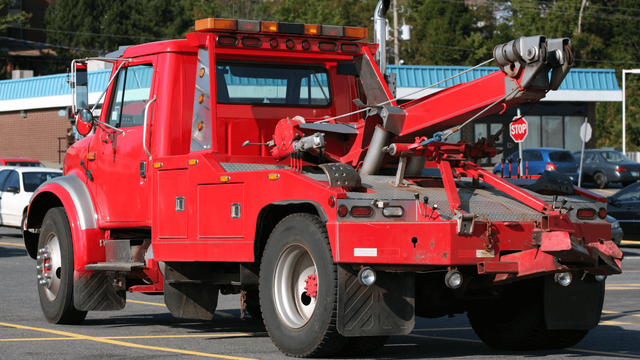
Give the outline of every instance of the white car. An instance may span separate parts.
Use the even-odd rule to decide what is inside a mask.
[[[48,180],[61,176],[63,174],[61,170],[50,169],[37,167],[0,167],[0,226],[23,228],[23,225],[27,208],[33,193],[41,184]]]

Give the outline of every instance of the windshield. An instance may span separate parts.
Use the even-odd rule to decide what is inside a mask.
[[[632,160],[621,153],[620,152],[612,151],[606,151],[601,153],[604,158],[609,162],[631,162],[634,160]]]
[[[29,167],[43,167],[45,166],[40,163],[32,162],[7,162],[7,166]]]
[[[24,172],[23,175],[23,187],[26,192],[34,192],[40,185],[46,181],[63,175],[59,173],[45,172]]]
[[[549,159],[553,162],[561,162],[572,163],[576,162],[576,160],[572,154],[570,152],[566,151],[556,151],[558,152],[553,152],[549,153]]]
[[[234,64],[221,62],[216,65],[217,97],[218,103],[227,104],[239,104],[301,106],[326,107],[331,104],[331,96],[328,71],[323,67],[311,67],[301,68],[283,67],[271,64]]]

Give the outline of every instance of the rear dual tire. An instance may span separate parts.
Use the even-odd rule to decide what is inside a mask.
[[[293,214],[283,219],[275,228],[270,236],[263,253],[260,276],[260,299],[265,326],[274,344],[286,355],[294,357],[325,357],[337,354],[347,345],[348,339],[339,334],[336,327],[338,279],[337,266],[333,261],[327,232],[323,222],[316,216],[305,214]],[[310,275],[315,275],[317,279],[317,295],[311,298],[304,288]]]

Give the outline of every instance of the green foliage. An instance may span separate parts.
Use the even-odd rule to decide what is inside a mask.
[[[20,13],[12,15],[8,14],[4,16],[0,16],[0,33],[4,33],[11,23],[16,23],[23,27],[28,27],[28,21],[31,15],[24,12],[20,12]],[[6,8],[14,2],[11,0],[0,0],[0,13],[4,13]],[[6,79],[11,75],[7,73],[5,66],[0,66],[0,79]],[[6,53],[0,52],[0,60],[3,64],[6,63]]]

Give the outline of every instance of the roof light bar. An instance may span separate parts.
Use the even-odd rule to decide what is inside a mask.
[[[368,34],[367,28],[353,27],[348,27],[329,25],[319,25],[295,23],[248,20],[220,19],[215,18],[208,18],[197,20],[195,24],[195,30],[199,32],[211,31],[222,32],[262,33],[278,34],[299,35],[330,37],[352,39],[363,39],[367,38]]]
[[[243,32],[260,32],[261,30],[261,26],[260,21],[250,20],[238,20],[237,23],[237,30]]]
[[[211,30],[218,31],[237,31],[237,20],[229,19],[224,19],[208,18],[206,19],[197,20],[195,24],[195,31],[207,31]]]

